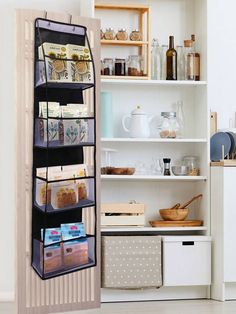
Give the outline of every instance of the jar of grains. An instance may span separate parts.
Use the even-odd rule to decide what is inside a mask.
[[[130,40],[133,41],[142,41],[142,33],[137,29],[136,29],[132,31],[130,35]]]
[[[114,40],[115,38],[115,33],[113,28],[107,28],[104,34],[104,39],[109,40]]]
[[[125,28],[120,28],[122,29],[119,29],[116,35],[117,40],[122,40],[124,41],[128,39],[128,34]]]
[[[183,165],[189,167],[189,170],[188,175],[191,176],[198,176],[200,175],[199,158],[200,157],[194,156],[187,156],[183,157]]]

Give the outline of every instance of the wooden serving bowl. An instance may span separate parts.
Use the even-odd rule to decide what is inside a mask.
[[[177,209],[160,209],[159,212],[160,215],[163,220],[170,221],[181,221],[185,220],[185,219],[188,215],[189,209],[187,208],[181,208]]]
[[[118,175],[133,175],[135,171],[135,168],[125,168],[111,167],[109,173],[109,174]]]

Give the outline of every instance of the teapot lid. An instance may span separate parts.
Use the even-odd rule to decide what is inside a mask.
[[[141,106],[138,105],[136,108],[137,109],[135,109],[130,113],[133,115],[146,115],[146,112],[141,109]]]

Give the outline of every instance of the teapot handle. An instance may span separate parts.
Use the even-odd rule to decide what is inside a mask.
[[[122,124],[123,128],[126,132],[130,132],[130,130],[126,127],[126,123],[127,119],[131,119],[131,117],[127,115],[123,116],[122,120]]]

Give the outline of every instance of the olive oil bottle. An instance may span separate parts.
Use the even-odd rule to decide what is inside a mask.
[[[166,53],[166,80],[177,80],[177,52],[174,48],[174,36],[169,36],[169,48]]]

